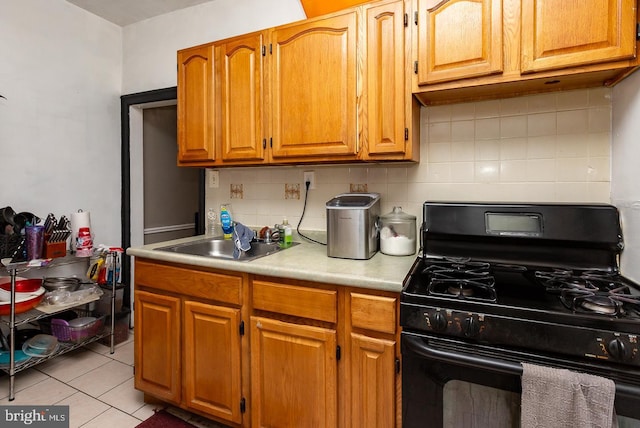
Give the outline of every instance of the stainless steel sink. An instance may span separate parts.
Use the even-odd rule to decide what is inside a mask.
[[[249,261],[275,253],[284,250],[276,243],[268,243],[260,241],[255,241],[251,243],[251,250],[244,252],[236,251],[234,255],[235,245],[233,240],[214,237],[195,241],[163,247],[156,248],[155,250],[163,251],[207,257],[243,261]],[[294,246],[299,243],[293,243]]]

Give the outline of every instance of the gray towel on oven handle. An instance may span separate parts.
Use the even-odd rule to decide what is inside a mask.
[[[523,368],[521,406],[521,428],[617,428],[617,422],[614,408],[615,390],[615,383],[610,379],[563,369],[550,368],[526,363],[522,363]]]

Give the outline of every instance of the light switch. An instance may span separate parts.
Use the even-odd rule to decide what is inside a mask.
[[[219,171],[217,170],[209,170],[207,171],[208,175],[208,187],[211,188],[219,188]]]

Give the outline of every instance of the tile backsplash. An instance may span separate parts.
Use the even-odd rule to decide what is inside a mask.
[[[251,226],[273,225],[285,218],[295,227],[306,210],[300,228],[304,230],[326,230],[325,203],[334,196],[358,188],[381,194],[381,213],[387,213],[396,205],[402,206],[403,210],[421,218],[421,204],[426,200],[463,201],[570,202],[610,202],[611,106],[611,90],[606,87],[488,101],[421,108],[421,161],[417,164],[370,164],[323,166],[243,167],[220,169],[220,186],[215,189],[207,189],[206,207],[219,207],[220,203],[231,202],[235,220]],[[316,189],[309,190],[305,209],[304,171],[315,171]],[[300,182],[300,198],[291,197],[285,190]],[[233,196],[230,190],[240,185],[242,197]]]

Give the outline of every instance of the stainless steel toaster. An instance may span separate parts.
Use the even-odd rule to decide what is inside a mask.
[[[380,212],[380,195],[376,193],[344,193],[336,196],[326,203],[327,231],[327,255],[331,257],[353,259],[370,259],[378,250],[378,230],[377,223]]]

